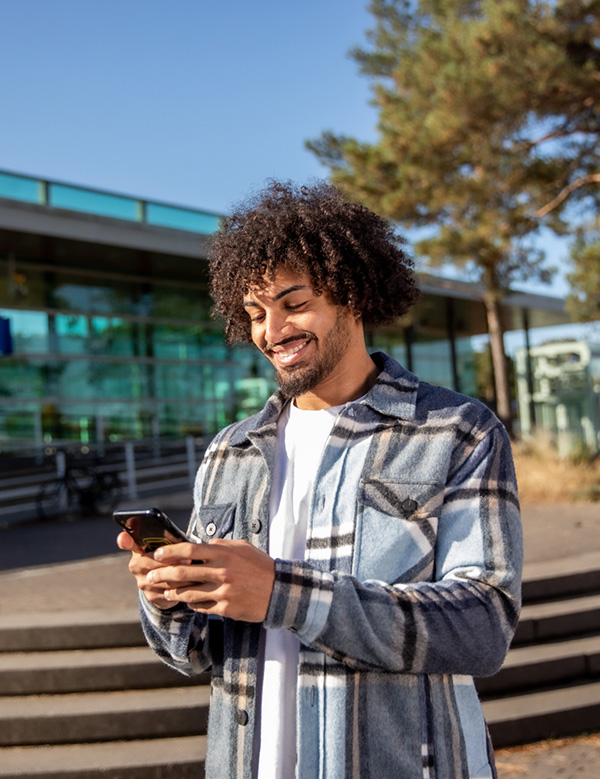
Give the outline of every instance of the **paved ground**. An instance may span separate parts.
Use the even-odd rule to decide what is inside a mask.
[[[0,531],[0,614],[13,614],[17,603],[20,613],[102,608],[117,609],[135,608],[137,603],[136,588],[127,570],[127,554],[115,550],[115,539],[118,529],[110,517],[67,523],[21,525]],[[600,549],[600,504],[526,506],[523,513],[526,564],[549,561]],[[600,779],[600,733],[584,737],[545,742],[497,751],[499,779]],[[190,494],[182,493],[143,500],[145,506],[155,505],[166,511],[180,526],[185,527],[191,509]]]
[[[22,612],[77,610],[89,608],[129,608],[136,603],[136,591],[126,566],[127,554],[117,550],[115,542],[118,529],[112,518],[93,518],[70,523],[26,524],[0,530],[0,580],[3,596],[0,600],[0,614],[13,612],[15,599]],[[600,549],[600,504],[559,505],[526,507],[523,511],[523,520],[526,564],[566,557]],[[144,505],[155,505],[164,510],[184,529],[191,510],[191,496],[187,492],[144,499]]]

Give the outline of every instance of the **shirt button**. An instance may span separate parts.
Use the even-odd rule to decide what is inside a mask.
[[[216,533],[217,527],[215,523],[211,522],[206,526],[205,530],[207,535],[212,536]]]
[[[257,534],[261,531],[262,525],[261,521],[255,518],[251,520],[250,525],[250,529],[253,533]]]
[[[408,513],[412,513],[417,510],[419,506],[417,502],[410,498],[406,498],[401,505],[402,510]]]
[[[237,709],[235,716],[236,722],[240,725],[245,726],[248,721],[248,712],[242,709]]]

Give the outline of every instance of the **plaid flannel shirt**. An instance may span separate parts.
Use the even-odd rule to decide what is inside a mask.
[[[363,401],[348,404],[339,415],[321,457],[312,503],[304,561],[277,560],[275,583],[264,625],[207,618],[180,605],[165,613],[142,600],[142,621],[149,643],[164,661],[188,675],[212,667],[212,691],[205,775],[211,779],[251,778],[256,775],[259,734],[261,656],[265,629],[293,630],[301,642],[297,692],[298,779],[389,779],[485,779],[496,775],[488,734],[472,676],[495,674],[503,661],[519,616],[522,542],[518,499],[510,445],[503,426],[485,406],[465,396],[420,381],[385,354],[372,355],[382,372]],[[244,539],[268,551],[269,495],[275,455],[277,420],[285,401],[277,392],[258,415],[224,429],[210,445],[198,474],[190,530],[200,542],[219,537]]]

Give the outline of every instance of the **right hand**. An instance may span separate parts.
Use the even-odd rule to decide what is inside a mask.
[[[129,570],[135,578],[137,586],[151,604],[162,610],[170,609],[175,605],[173,600],[168,601],[164,597],[164,591],[170,587],[170,583],[161,581],[148,583],[147,574],[152,570],[166,566],[153,559],[152,555],[146,552],[136,544],[129,534],[122,531],[117,538],[117,544],[121,549],[132,552],[129,564]]]

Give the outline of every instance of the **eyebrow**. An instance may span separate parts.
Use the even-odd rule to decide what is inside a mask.
[[[307,289],[309,288],[305,285],[298,284],[300,285],[294,285],[281,291],[272,297],[272,302],[276,302],[278,301],[287,295],[294,292]],[[254,301],[247,300],[243,302],[244,307],[258,307],[260,304]]]

